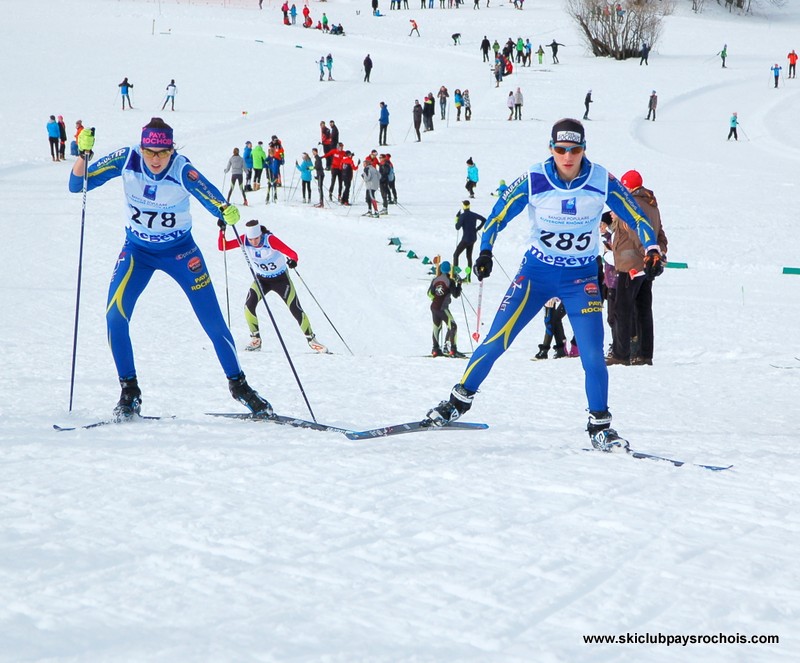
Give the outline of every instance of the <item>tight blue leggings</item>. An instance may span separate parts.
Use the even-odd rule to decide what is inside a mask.
[[[602,313],[603,309],[598,279],[598,271],[595,263],[575,268],[555,267],[544,263],[526,254],[521,266],[504,297],[485,339],[474,352],[460,383],[471,392],[477,391],[499,357],[506,351],[518,334],[535,316],[550,298],[559,297],[564,305],[580,351],[580,358],[585,374],[585,387],[590,411],[604,411],[608,409],[608,376],[603,349],[604,331]]]
[[[191,235],[187,233],[184,237],[166,247],[160,247],[156,250],[142,247],[128,240],[123,244],[109,288],[106,316],[109,343],[120,379],[129,379],[136,376],[135,366],[129,328],[135,305],[156,270],[164,271],[177,282],[186,294],[201,325],[212,342],[218,358],[227,378],[237,377],[241,371],[232,335],[224,320],[203,256]]]

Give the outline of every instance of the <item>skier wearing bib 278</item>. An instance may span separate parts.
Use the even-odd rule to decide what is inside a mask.
[[[160,118],[153,118],[142,130],[140,145],[121,148],[93,163],[85,176],[89,192],[116,177],[121,177],[127,204],[126,237],[111,278],[106,315],[109,342],[122,389],[121,397],[114,411],[116,420],[127,420],[140,412],[141,401],[129,329],[130,320],[136,303],[156,270],[164,271],[177,282],[186,294],[202,327],[213,343],[214,349],[228,379],[231,395],[256,414],[272,415],[272,406],[248,385],[237,358],[233,338],[220,309],[204,258],[191,233],[190,196],[194,196],[210,214],[232,225],[239,220],[238,208],[226,203],[222,193],[193,167],[189,160],[175,151],[172,128]],[[69,182],[69,190],[75,194],[83,190],[85,159],[80,157],[74,164]],[[84,130],[77,139],[81,152],[90,153],[94,142],[93,132]],[[169,334],[165,333],[153,342],[162,350],[169,349]]]
[[[662,264],[656,233],[627,190],[604,167],[591,163],[584,154],[586,144],[583,125],[576,119],[562,119],[552,127],[549,160],[534,165],[505,191],[491,212],[483,231],[480,257],[476,260],[474,272],[480,280],[490,276],[493,264],[492,250],[499,234],[514,217],[527,209],[530,225],[530,245],[484,340],[474,353],[459,383],[454,386],[449,399],[428,412],[427,416],[433,425],[445,425],[469,410],[474,396],[495,362],[508,348],[518,334],[550,298],[559,297],[564,304],[580,350],[590,415],[587,429],[593,446],[604,451],[625,450],[628,444],[611,427],[611,415],[608,409],[608,375],[603,353],[603,309],[598,276],[599,221],[605,204],[636,232],[647,253],[645,261],[647,275],[657,275]]]
[[[254,219],[246,222],[245,235],[226,241],[224,234],[225,225],[221,222],[218,247],[222,251],[239,248],[240,242],[244,245],[259,282],[254,282],[249,289],[245,305],[245,316],[251,335],[251,343],[245,348],[249,351],[259,351],[262,346],[256,309],[263,295],[273,290],[281,297],[303,332],[310,347],[320,353],[327,353],[328,349],[317,341],[308,319],[299,302],[295,288],[287,272],[287,268],[297,267],[298,254],[260,224],[260,221]]]

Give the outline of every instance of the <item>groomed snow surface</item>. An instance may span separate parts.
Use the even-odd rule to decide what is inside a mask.
[[[775,91],[768,69],[798,44],[799,11],[759,4],[754,15],[732,15],[711,1],[698,16],[682,1],[645,65],[593,58],[559,3],[527,3],[521,12],[498,0],[488,9],[400,11],[372,18],[368,3],[312,2],[312,17],[344,23],[346,38],[282,25],[278,2],[240,6],[87,0],[13,1],[4,6],[0,178],[4,239],[0,244],[2,371],[0,390],[0,661],[499,661],[573,662],[578,661],[796,661],[800,655],[800,499],[798,495],[799,277],[780,273],[785,266],[800,266],[797,239],[800,83],[784,79]],[[97,128],[97,156],[135,142],[149,117],[162,114],[173,126],[181,152],[220,186],[231,148],[278,134],[286,145],[288,185],[294,159],[317,144],[319,121],[335,119],[343,142],[361,158],[377,145],[378,102],[390,106],[389,140],[401,206],[379,219],[367,219],[361,190],[352,208],[312,209],[282,189],[277,206],[254,193],[244,217],[257,217],[300,254],[299,273],[355,354],[350,355],[298,278],[298,293],[318,336],[335,354],[312,354],[280,300],[268,299],[315,414],[324,423],[358,429],[417,419],[448,394],[466,363],[429,357],[428,267],[387,245],[392,236],[420,256],[450,255],[457,240],[452,223],[464,195],[465,160],[472,156],[482,175],[473,208],[486,215],[499,179],[512,180],[546,154],[549,128],[560,116],[581,116],[587,88],[595,98],[587,125],[588,156],[618,175],[635,167],[659,197],[671,259],[690,268],[668,270],[655,284],[656,355],[653,367],[611,367],[611,403],[617,429],[638,448],[698,463],[734,464],[726,473],[586,452],[584,377],[578,360],[530,362],[544,331],[540,314],[488,377],[466,420],[487,422],[488,431],[428,433],[354,443],[340,435],[207,417],[204,412],[243,410],[231,397],[213,351],[177,285],[158,273],[140,300],[131,324],[145,413],[176,418],[57,434],[51,424],[80,424],[108,417],[119,393],[104,324],[106,288],[124,235],[123,197],[118,179],[87,196],[74,410],[68,409],[82,198],[66,191],[71,160],[51,162],[44,127],[50,113]],[[232,329],[240,349],[249,339],[241,308],[251,279],[240,253],[219,254],[215,221],[194,202],[195,237],[205,253],[223,309],[229,291]],[[264,311],[265,349],[239,355],[249,379],[284,415],[310,416]],[[508,37],[561,42],[560,63],[520,69],[496,89],[477,47],[484,34],[503,43]],[[439,121],[418,145],[410,133],[412,103],[442,85],[471,91],[473,121]],[[586,644],[583,635],[674,636],[780,636],[779,644]],[[521,216],[498,238],[497,261],[512,276],[526,246],[527,222]],[[498,265],[484,288],[484,334],[509,281]],[[504,98],[519,85],[525,95],[524,122],[508,122]],[[476,316],[455,301],[461,349],[467,351]],[[133,83],[133,111],[120,111],[116,85],[126,75]],[[333,54],[335,82],[318,82],[317,60]],[[159,110],[170,78],[179,85],[175,113]],[[657,122],[643,121],[652,89],[660,96]],[[741,120],[740,141],[725,141],[731,112]],[[371,84],[362,82],[361,63],[368,52],[375,63]],[[418,21],[422,37],[408,37],[410,17]],[[478,284],[472,283],[465,296],[477,307]],[[728,69],[714,55],[727,43]]]

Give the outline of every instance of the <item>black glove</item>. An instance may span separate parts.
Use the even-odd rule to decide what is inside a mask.
[[[474,272],[480,282],[485,278],[488,278],[491,274],[493,266],[493,258],[490,250],[482,250],[474,265]]]
[[[224,232],[228,224],[222,219],[218,219],[217,222],[218,227]]]
[[[287,266],[291,269],[294,269],[297,265],[297,261],[290,258],[287,258],[286,262]]]
[[[659,251],[655,249],[650,249],[644,259],[644,268],[645,274],[648,279],[654,279],[663,273],[664,269],[664,261]]]

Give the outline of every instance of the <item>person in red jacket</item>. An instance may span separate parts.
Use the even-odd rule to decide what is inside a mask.
[[[245,316],[251,335],[251,343],[244,349],[250,351],[259,351],[262,346],[256,309],[262,297],[271,291],[276,292],[283,300],[296,320],[310,347],[320,353],[328,353],[327,348],[316,340],[308,318],[301,306],[294,286],[287,271],[296,267],[298,260],[298,254],[263,226],[259,220],[254,219],[246,222],[245,233],[237,238],[227,240],[225,236],[225,227],[221,226],[218,241],[218,248],[222,251],[237,249],[243,245],[257,278],[250,287],[245,304]]]
[[[338,180],[337,200],[341,201],[342,195],[342,161],[346,154],[343,143],[338,143],[338,145],[324,154],[325,159],[330,159],[331,182],[329,188],[329,200],[333,201],[333,194],[334,186]]]
[[[789,65],[788,78],[796,78],[796,64],[798,57],[794,49],[787,55],[789,61]]]

